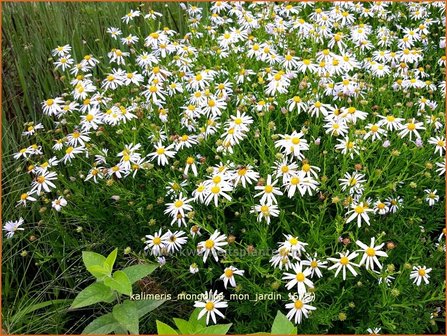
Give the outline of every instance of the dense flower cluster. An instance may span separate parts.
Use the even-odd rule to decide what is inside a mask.
[[[444,3],[401,3],[397,12],[389,2],[359,3],[339,2],[323,5],[316,3],[251,3],[219,1],[211,4],[209,17],[205,17],[201,7],[181,4],[191,30],[183,37],[170,28],[155,29],[144,36],[134,28],[146,21],[155,23],[161,13],[133,10],[123,17],[124,28],[110,27],[106,31],[116,46],[103,57],[87,54],[78,60],[69,44],[52,50],[55,68],[63,74],[67,82],[67,91],[42,102],[42,114],[55,120],[51,147],[36,142],[20,150],[14,157],[24,163],[33,179],[29,189],[21,197],[17,205],[26,207],[44,197],[53,198],[52,205],[56,212],[75,205],[76,199],[69,201],[54,192],[72,183],[63,175],[66,167],[78,166],[83,183],[91,187],[106,188],[113,183],[127,184],[156,172],[166,188],[160,205],[168,219],[145,239],[145,250],[161,262],[166,262],[165,257],[179,252],[189,241],[193,242],[203,263],[220,262],[229,244],[231,231],[224,226],[203,228],[193,217],[210,209],[223,209],[238,202],[241,194],[248,206],[243,211],[260,227],[280,232],[285,239],[277,243],[269,264],[272,271],[279,268],[286,289],[296,294],[292,302],[285,305],[289,318],[298,324],[318,307],[309,304],[320,294],[313,294],[316,281],[341,274],[344,281],[370,270],[389,286],[394,279],[381,265],[387,256],[384,234],[374,230],[375,222],[398,215],[410,201],[403,196],[408,184],[402,174],[396,182],[380,180],[381,172],[391,167],[374,167],[375,156],[399,157],[399,148],[422,149],[440,177],[445,174],[445,81],[435,73],[446,67],[445,55],[430,64],[426,58],[439,50],[444,54],[445,37],[433,34],[436,27],[444,24]],[[280,226],[286,215],[304,207],[304,201],[314,200],[332,194],[339,222],[352,231],[356,247],[329,255],[301,240],[307,233]],[[227,307],[224,297],[210,290],[205,301],[195,302],[208,322],[224,315],[219,310]],[[247,272],[226,263],[219,280],[235,288],[237,278],[247,276]],[[442,186],[438,181],[418,191],[429,207],[436,206],[442,196],[436,193]],[[387,90],[407,99],[391,109],[379,109],[380,95]],[[430,268],[415,265],[409,279],[417,285],[428,284]],[[30,122],[22,133],[27,140],[44,133],[44,124]],[[6,223],[5,229],[11,238],[22,221]],[[190,273],[200,272],[201,266],[191,262]],[[327,162],[322,151],[332,150],[331,162]],[[381,170],[363,169],[365,164]],[[328,164],[334,166],[328,179]]]

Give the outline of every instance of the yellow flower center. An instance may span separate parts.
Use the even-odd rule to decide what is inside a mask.
[[[423,269],[419,269],[418,272],[419,276],[424,277],[426,275],[426,271]]]
[[[295,309],[299,309],[298,310],[302,308],[303,308],[304,304],[301,300],[296,300],[294,303],[294,305]]]
[[[234,272],[232,272],[234,271],[230,269],[226,269],[224,273],[225,273],[225,276],[229,278],[232,277]]]
[[[305,275],[301,272],[299,273],[297,273],[296,276],[296,280],[299,282],[303,282],[305,279]]]
[[[372,257],[376,255],[376,252],[374,248],[370,247],[369,246],[366,250],[366,254],[370,257]]]
[[[357,205],[354,209],[354,211],[358,214],[362,214],[364,211],[364,207],[360,205]]]
[[[158,148],[156,151],[157,154],[159,155],[163,155],[165,153],[165,149],[163,148]]]
[[[264,189],[265,193],[271,193],[273,191],[273,187],[270,185],[266,185]]]
[[[345,256],[344,256],[340,258],[340,264],[343,265],[347,265],[349,263],[349,259]]]
[[[205,309],[208,311],[212,311],[214,308],[214,303],[210,301],[208,301],[205,306]]]
[[[161,238],[159,237],[155,237],[153,240],[153,244],[155,245],[159,245],[161,242]]]
[[[301,138],[295,137],[292,138],[292,143],[295,145],[299,144],[301,140],[299,139]]]
[[[210,249],[212,249],[213,248],[215,244],[213,240],[208,239],[208,240],[205,241],[205,248]]]
[[[174,203],[175,207],[179,208],[183,206],[184,202],[182,200],[178,200]]]
[[[214,194],[218,194],[220,191],[220,187],[218,186],[214,186],[211,188],[211,192]]]
[[[298,244],[299,242],[297,238],[293,237],[289,239],[289,243],[294,246]]]
[[[245,176],[247,171],[247,170],[246,168],[242,168],[238,170],[238,175],[241,176]]]
[[[267,214],[269,213],[269,206],[265,205],[262,205],[260,209],[262,213]]]
[[[290,181],[290,182],[292,185],[296,185],[300,183],[300,179],[297,177],[292,177]]]

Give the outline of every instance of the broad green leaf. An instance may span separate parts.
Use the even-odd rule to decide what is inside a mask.
[[[107,257],[104,263],[104,266],[111,272],[112,272],[115,261],[116,261],[118,249],[116,247]]]
[[[166,324],[162,322],[157,320],[156,322],[157,328],[157,334],[160,335],[177,335],[178,333],[173,328]]]
[[[297,333],[297,329],[291,321],[289,321],[287,317],[280,311],[278,311],[273,323],[272,327],[271,334],[295,334]]]
[[[200,312],[203,309],[199,308],[196,308],[192,313],[189,318],[189,322],[193,330],[193,331],[198,330],[202,328],[206,327],[206,319],[205,315],[199,320],[198,321],[198,316]]]
[[[107,269],[109,268],[102,265],[93,265],[88,267],[87,266],[87,270],[94,276],[99,280],[103,280],[103,278],[111,275],[111,270]]]
[[[120,326],[113,316],[112,313],[108,313],[95,319],[83,330],[82,334],[109,334],[115,330],[115,329]]]
[[[159,266],[156,264],[138,264],[140,265],[135,265],[127,267],[121,270],[128,276],[128,277],[131,283],[132,284],[150,274]]]
[[[134,301],[125,300],[122,304],[114,306],[112,312],[113,316],[118,322],[121,326],[127,330],[132,334],[139,334],[139,320],[136,306]]]
[[[229,324],[220,324],[211,326],[204,328],[201,329],[195,332],[195,334],[217,335],[226,335],[232,324],[231,323]]]
[[[192,328],[189,322],[183,319],[175,318],[173,318],[175,324],[179,330],[181,334],[193,334],[194,329]]]
[[[83,290],[77,295],[72,304],[70,309],[79,308],[91,305],[100,302],[108,302],[113,295],[113,291],[108,287],[101,283],[96,282],[90,285]]]
[[[117,271],[113,273],[113,277],[108,277],[104,279],[104,284],[112,289],[113,289],[122,294],[130,296],[132,293],[132,287],[128,277],[127,276],[124,272],[120,271]]]
[[[107,261],[105,257],[97,253],[88,251],[83,251],[82,253],[82,257],[84,264],[87,269],[92,266],[103,266],[104,262]]]
[[[143,317],[146,314],[152,311],[158,307],[166,301],[164,300],[137,300],[139,301],[134,301],[136,305],[138,313],[139,318]]]

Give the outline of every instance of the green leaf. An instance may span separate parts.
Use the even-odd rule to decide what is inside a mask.
[[[76,297],[71,305],[70,309],[79,308],[91,305],[100,302],[109,302],[113,295],[113,291],[108,287],[101,283],[96,282],[90,285],[80,292]]]
[[[107,261],[105,257],[95,252],[83,251],[82,253],[82,257],[84,264],[87,269],[92,266],[103,266],[104,262]]]
[[[86,327],[83,331],[82,334],[108,334],[112,332],[118,327],[119,327],[119,324],[115,319],[112,314],[113,313],[108,313],[95,319],[89,324]]]
[[[108,267],[109,272],[112,272],[114,264],[116,260],[117,256],[118,248],[115,248],[107,257],[104,263],[104,265],[107,269]]]
[[[194,329],[192,329],[190,323],[187,321],[183,319],[175,318],[173,318],[175,324],[179,330],[181,334],[187,334],[185,335],[192,334],[193,334]]]
[[[157,334],[160,335],[176,335],[178,334],[173,328],[166,324],[162,322],[157,320],[156,322],[157,328]]]
[[[137,309],[134,301],[127,300],[120,304],[114,306],[112,312],[113,316],[118,322],[121,326],[127,330],[132,334],[139,334],[139,322]]]
[[[196,334],[218,335],[226,335],[232,325],[231,323],[229,324],[223,324],[215,325],[204,328],[201,329],[196,332]]]
[[[93,265],[88,267],[87,266],[87,270],[94,276],[99,280],[103,280],[106,276],[107,277],[111,275],[111,270],[109,270],[109,268],[102,265]]]
[[[128,277],[127,276],[123,271],[117,271],[113,273],[113,277],[108,277],[104,279],[104,284],[112,289],[113,289],[122,294],[130,296],[132,293],[132,287]]]
[[[289,321],[287,317],[280,311],[278,311],[273,323],[272,327],[271,334],[295,334],[297,333],[297,329],[291,321]]]
[[[128,277],[131,283],[132,284],[150,274],[159,266],[156,264],[138,264],[140,265],[135,265],[127,267],[121,270],[128,276]]]
[[[196,308],[192,313],[189,318],[189,322],[191,327],[193,331],[198,330],[202,328],[206,327],[206,319],[205,315],[199,320],[198,321],[198,316],[200,312],[203,309],[199,308]]]
[[[139,318],[143,317],[146,314],[152,311],[157,308],[167,300],[140,300],[138,301],[134,301],[136,305],[138,313]]]

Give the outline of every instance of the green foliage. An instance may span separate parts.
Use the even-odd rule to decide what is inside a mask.
[[[64,181],[56,193],[79,205],[64,213],[54,213],[48,200],[23,211],[15,206],[20,194],[27,190],[32,177],[12,157],[26,142],[20,135],[27,121],[41,119],[41,101],[57,93],[64,93],[64,80],[48,60],[50,49],[69,42],[77,59],[89,52],[105,61],[107,51],[114,47],[113,41],[105,36],[105,27],[120,25],[120,16],[138,4],[130,3],[4,3],[2,51],[3,62],[2,141],[2,210],[5,219],[24,217],[28,226],[25,234],[3,242],[3,259],[2,326],[9,334],[114,333],[140,332],[153,333],[155,329],[155,312],[170,321],[172,317],[179,333],[204,329],[210,333],[220,326],[197,325],[197,318],[185,321],[191,302],[170,304],[165,312],[153,311],[163,302],[153,300],[131,301],[127,299],[132,293],[132,284],[152,273],[157,265],[141,263],[113,272],[118,249],[106,257],[93,252],[79,252],[86,249],[105,250],[108,246],[139,251],[143,248],[139,238],[161,227],[169,227],[159,202],[163,197],[166,181],[174,176],[156,168],[130,186],[117,182],[110,186],[90,188],[86,185]],[[445,331],[443,314],[429,314],[445,304],[445,255],[441,247],[434,247],[445,220],[443,196],[437,207],[429,208],[423,204],[423,189],[438,186],[438,194],[445,195],[444,179],[428,167],[439,160],[426,149],[417,148],[396,136],[391,141],[398,152],[382,149],[380,143],[365,150],[354,160],[342,158],[333,151],[335,141],[330,138],[310,150],[307,158],[320,166],[326,181],[321,181],[321,193],[308,199],[282,200],[280,217],[269,226],[259,223],[247,213],[254,200],[238,191],[231,202],[223,202],[220,208],[206,209],[198,206],[190,222],[207,231],[217,227],[238,237],[229,249],[244,250],[249,244],[259,250],[274,247],[284,232],[299,235],[308,243],[308,249],[324,256],[352,248],[356,239],[379,237],[379,242],[394,241],[396,248],[388,251],[384,274],[396,278],[391,286],[377,285],[380,275],[362,270],[361,278],[350,278],[345,282],[325,270],[323,279],[315,281],[316,310],[297,330],[301,333],[364,333],[369,326],[381,326],[387,333],[441,333]],[[324,132],[320,124],[304,116],[291,113],[281,114],[278,109],[287,105],[285,95],[278,95],[276,110],[254,116],[257,129],[250,132],[250,140],[228,157],[232,162],[259,165],[260,173],[265,177],[276,159],[272,136],[306,124],[308,138],[316,138]],[[353,169],[354,164],[361,164],[368,179],[364,197],[401,195],[406,204],[396,216],[384,216],[368,226],[345,225],[342,200],[349,196],[338,188],[337,176]],[[172,259],[153,276],[157,282],[173,293],[203,291],[219,282],[214,282],[222,273],[222,266],[214,263],[202,264],[201,258]],[[274,321],[271,333],[288,333],[290,323],[278,309],[285,311],[283,302],[241,302],[230,303],[226,316],[233,324],[232,333],[249,333],[266,329],[266,321]],[[269,268],[269,256],[255,254],[242,255],[230,254],[224,262],[228,264],[236,263],[248,276],[237,281],[241,293],[285,293],[280,271]],[[360,105],[370,113],[391,113],[407,119],[417,113],[417,108],[404,104],[416,102],[421,92],[387,91],[368,91],[363,100],[356,99],[348,104]],[[137,24],[136,34],[141,37],[166,25],[184,34],[188,31],[187,20],[176,4],[144,3],[141,8],[151,7],[163,14],[158,27]],[[121,136],[112,132],[103,136],[101,142],[120,149],[123,144],[140,139],[146,147],[151,120],[133,134],[130,123]],[[433,268],[430,286],[417,288],[409,282],[409,266],[425,263]],[[443,79],[445,69],[435,64],[445,51],[429,46],[423,66],[431,66],[430,73],[435,82]],[[261,72],[264,65],[242,55],[218,62],[232,71],[244,65]],[[319,46],[305,44],[291,35],[285,37],[300,57],[312,54]],[[437,109],[444,124],[444,92],[424,90],[422,95],[441,104]],[[259,100],[264,96],[256,80],[252,83],[236,85],[242,97],[254,91]],[[309,91],[301,89],[297,81],[290,90],[308,99],[313,98],[320,88],[308,81]],[[392,81],[366,75],[365,82],[373,88],[390,88]],[[394,3],[389,8],[394,13],[402,13],[400,25],[412,23],[402,4]],[[200,145],[200,151],[209,162],[221,155],[206,145]],[[79,179],[86,169],[83,165],[65,170],[63,175]],[[212,68],[217,64],[214,57],[201,55],[199,66]],[[436,24],[429,29],[432,36],[445,36],[444,26]],[[173,122],[167,126],[174,134],[179,132],[176,110],[172,108]],[[137,330],[134,317],[127,322],[122,319],[135,309],[141,322]],[[187,273],[191,261],[198,264],[201,273],[194,275]],[[207,47],[208,39],[191,40],[198,48]],[[347,247],[337,241],[340,236],[349,236],[352,242]],[[157,321],[164,334],[178,331]],[[371,24],[393,27],[393,23],[374,19]],[[230,104],[223,120],[240,107]],[[70,294],[79,287],[83,288],[72,303]],[[90,273],[97,281],[84,287]],[[198,4],[204,8],[204,19],[208,20],[207,4]],[[127,99],[129,93],[117,93],[117,99]],[[195,249],[197,241],[191,242],[184,248]],[[120,201],[109,201],[112,195],[120,195]],[[257,38],[264,39],[265,33],[256,31]],[[118,307],[115,313],[110,304],[116,301]],[[53,122],[42,120],[48,130]],[[90,322],[90,316],[106,313]],[[95,310],[76,309],[94,305]],[[309,15],[313,8],[306,8],[304,14]],[[108,70],[101,63],[100,73]],[[357,56],[358,48],[349,48]],[[87,271],[79,269],[83,261]],[[206,171],[199,169],[201,179]],[[317,4],[327,9],[330,4]],[[179,155],[179,163],[187,158]],[[182,106],[176,100],[172,106]],[[415,181],[418,188],[409,187]]]
[[[273,322],[271,333],[273,335],[279,334],[280,335],[290,335],[297,334],[297,327],[290,321],[288,319],[281,311],[278,311],[276,316]]]
[[[226,335],[228,332],[232,324],[221,324],[206,326],[205,317],[204,315],[201,319],[198,319],[198,315],[201,309],[197,308],[192,312],[188,320],[176,318],[173,319],[175,325],[177,329],[175,329],[170,326],[169,325],[157,320],[156,322],[157,326],[157,335],[191,335],[195,334],[216,335]]]
[[[92,275],[96,277],[96,282],[83,289],[76,297],[71,305],[71,309],[76,309],[92,305],[101,302],[111,303],[117,299],[122,295],[128,296],[132,296],[132,284],[151,274],[157,267],[157,265],[149,264],[133,265],[117,271],[113,272],[113,268],[117,257],[118,249],[115,249],[106,257],[94,252],[86,251],[82,252],[82,259],[86,268]],[[107,334],[113,332],[117,334],[123,333],[139,334],[139,319],[156,308],[163,303],[163,300],[150,300],[134,301],[127,299],[122,302],[113,305],[112,312],[98,317],[85,327],[83,333],[88,334]]]

